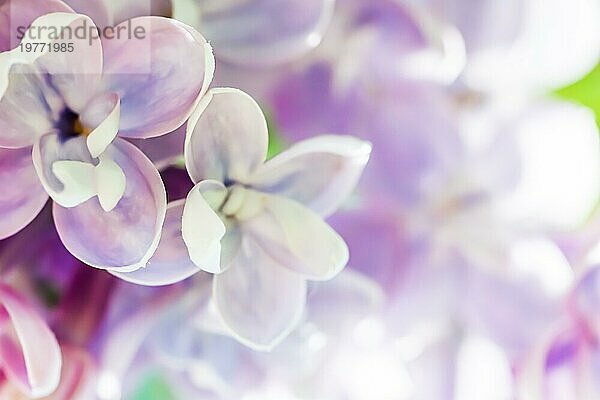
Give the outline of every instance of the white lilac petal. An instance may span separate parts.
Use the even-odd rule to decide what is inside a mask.
[[[189,252],[189,256],[196,266],[207,272],[214,273],[222,273],[220,260],[221,248],[221,239],[227,234],[225,225],[213,207],[217,206],[226,198],[227,190],[221,183],[214,181],[204,181],[197,184],[189,193],[186,200],[182,218],[182,236]]]
[[[56,161],[52,164],[52,172],[57,179],[62,183],[63,189],[59,192],[53,194],[53,199],[59,204],[64,207],[75,207],[85,202],[95,196],[98,196],[99,203],[104,211],[108,212],[115,208],[120,199],[123,197],[126,187],[126,178],[124,173],[118,164],[106,156],[101,156],[98,165],[83,162],[66,160]]]
[[[349,136],[339,136],[327,135],[306,140],[298,143],[258,168],[250,182],[252,186],[259,190],[287,197],[297,201],[323,216],[331,215],[347,198],[354,189],[369,159],[371,151],[371,146],[368,142]]]
[[[244,221],[245,232],[252,236],[263,249],[281,265],[311,280],[327,280],[332,278],[344,268],[349,258],[349,251],[345,242],[318,214],[304,206],[292,200],[278,196],[264,195],[263,202],[263,211],[252,218]]]
[[[99,203],[104,211],[109,212],[114,209],[125,194],[127,181],[125,174],[119,165],[107,156],[101,156],[98,165],[94,168],[95,176],[94,176]]]
[[[53,194],[53,200],[65,207],[74,207],[88,200],[97,194],[94,184],[95,167],[93,164],[80,161],[62,160],[52,163],[52,174],[63,184],[63,189],[59,192]]]
[[[86,143],[86,139],[82,136],[72,138],[63,142],[57,133],[51,133],[42,136],[33,146],[32,159],[40,181],[46,191],[54,200],[67,206],[78,205],[87,196],[92,197],[94,192],[91,178],[94,162],[89,153]],[[65,191],[64,183],[54,173],[55,168],[69,184],[69,190]],[[69,173],[72,169],[73,175]],[[57,167],[53,166],[58,162]]]
[[[119,130],[120,116],[120,100],[117,94],[112,93],[107,96],[103,96],[102,105],[94,107],[95,112],[90,109],[87,110],[87,117],[85,111],[82,117],[83,122],[86,123],[89,119],[94,118],[90,114],[96,114],[98,111],[97,107],[105,108],[109,106],[110,110],[108,114],[87,137],[87,146],[90,152],[91,156],[95,158],[102,154],[117,136]],[[96,126],[95,124],[91,124],[91,126]]]
[[[132,283],[149,286],[160,286],[173,284],[188,278],[193,275],[201,271],[191,260],[186,246],[182,237],[182,218],[185,201],[184,199],[168,204],[165,223],[163,229],[159,246],[155,253],[146,266],[135,271],[128,273],[110,272],[115,276]]]
[[[222,182],[231,181],[243,182],[249,178],[255,169],[263,163],[266,158],[268,143],[268,130],[266,120],[258,104],[247,94],[237,89],[225,88],[217,88],[208,91],[189,120],[186,137],[185,150],[186,166],[191,177],[196,183],[208,179],[214,179]]]
[[[233,337],[255,350],[264,351],[270,350],[283,340],[296,327],[302,316],[306,300],[306,282],[302,277],[283,267],[266,253],[256,244],[249,240],[244,240],[239,255],[234,259],[233,264],[228,270],[214,277],[213,284],[213,299],[218,312],[226,326],[230,329]]]

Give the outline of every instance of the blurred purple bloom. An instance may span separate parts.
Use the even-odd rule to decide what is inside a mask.
[[[332,16],[335,0],[294,0],[282,2],[278,0],[253,0],[249,1],[227,0],[174,0],[174,17],[200,30],[211,42],[216,50],[216,55],[219,59],[242,65],[250,65],[257,66],[282,62],[296,58],[319,45]]]

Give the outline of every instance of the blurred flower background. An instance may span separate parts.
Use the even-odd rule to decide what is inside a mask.
[[[600,0],[120,0],[0,0],[0,315],[0,398],[71,400],[600,400]],[[74,54],[46,52],[27,58],[15,37],[15,26],[78,26],[83,20],[100,28],[133,22],[149,29],[148,46],[107,38],[77,42]],[[58,40],[46,36],[36,41],[51,44]]]

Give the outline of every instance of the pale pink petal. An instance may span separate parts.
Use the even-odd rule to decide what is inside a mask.
[[[61,350],[55,337],[46,324],[36,313],[34,309],[12,289],[5,285],[0,285],[0,303],[8,318],[3,324],[10,324],[10,328],[5,327],[0,335],[0,365],[10,381],[31,397],[36,398],[47,396],[55,390],[59,383],[62,359],[61,358]],[[11,330],[15,335],[10,334]]]
[[[20,42],[18,27],[28,27],[37,18],[42,15],[55,12],[73,12],[66,4],[59,0],[5,0],[0,5],[0,52],[6,51],[17,47]]]

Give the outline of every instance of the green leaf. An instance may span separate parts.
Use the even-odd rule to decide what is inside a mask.
[[[571,100],[591,108],[595,113],[597,121],[600,123],[600,63],[596,68],[580,81],[561,89],[557,90],[556,94],[560,97],[567,100]]]

